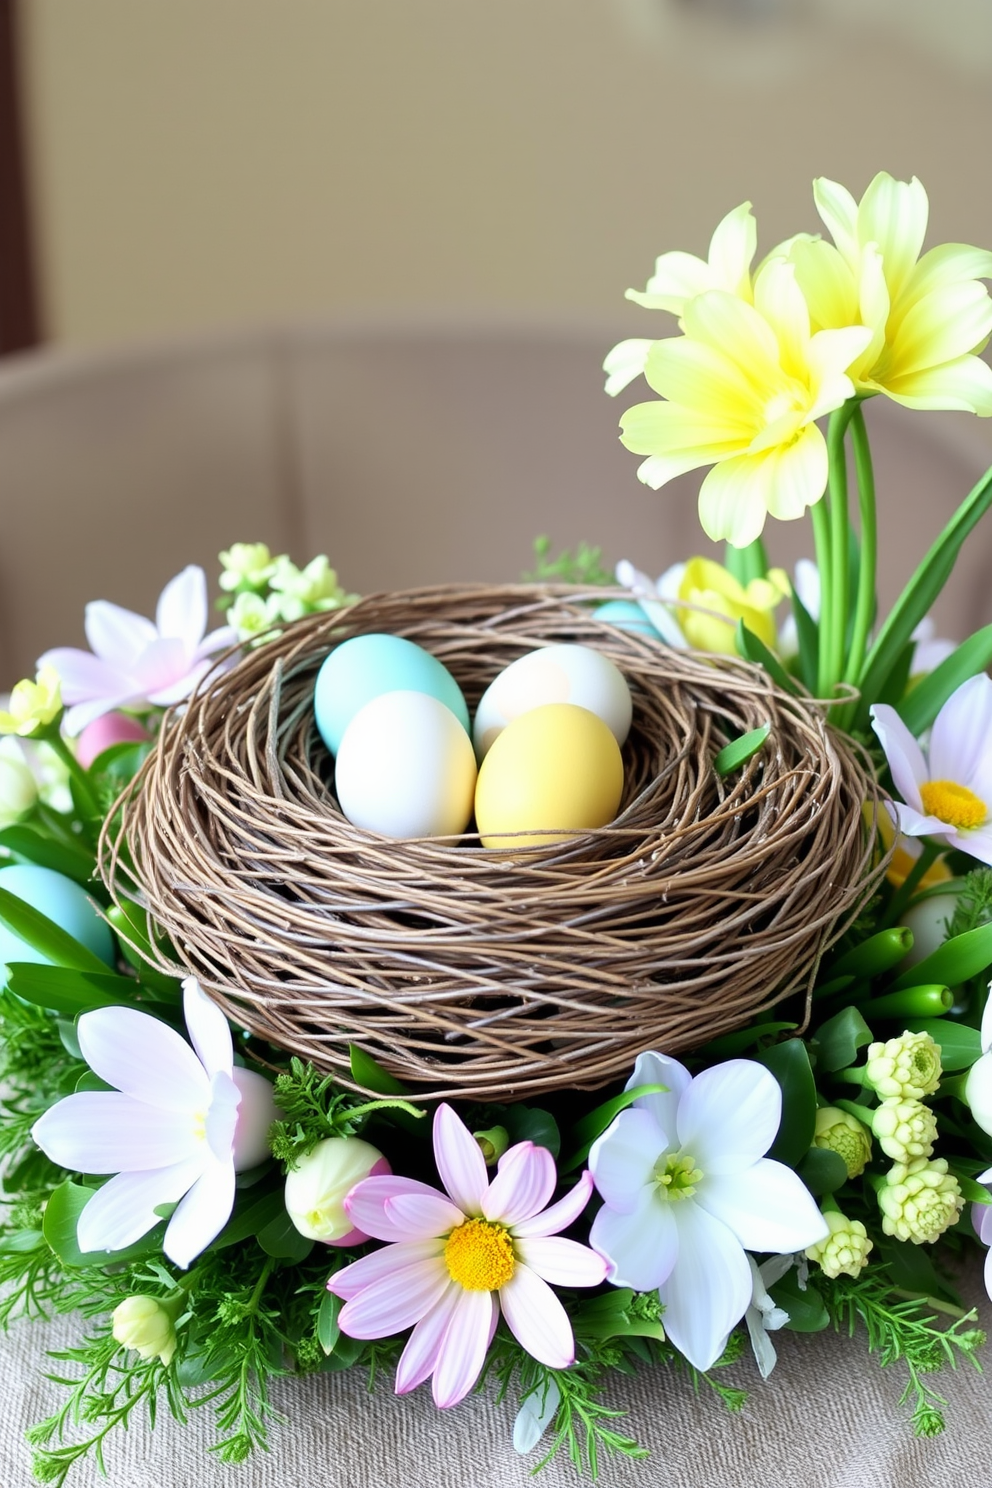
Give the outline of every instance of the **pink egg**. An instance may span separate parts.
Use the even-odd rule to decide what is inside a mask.
[[[149,734],[136,719],[119,712],[112,712],[98,718],[84,728],[77,740],[77,759],[87,770],[99,754],[116,744],[147,741]]]

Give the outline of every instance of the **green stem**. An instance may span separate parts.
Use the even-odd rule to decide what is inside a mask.
[[[861,546],[858,584],[850,649],[843,678],[857,687],[861,679],[870,631],[876,607],[877,545],[877,514],[872,459],[863,412],[859,404],[851,416],[851,430],[858,489],[861,533]],[[847,726],[854,714],[855,705],[847,705],[841,726]]]
[[[942,854],[944,848],[923,838],[921,845],[921,852],[900,888],[895,893],[886,914],[886,927],[896,924],[908,905],[917,886],[937,857]]]
[[[829,679],[831,664],[830,639],[833,628],[832,617],[832,562],[829,514],[825,497],[820,499],[810,509],[814,538],[817,564],[820,580],[821,602],[818,624],[818,659],[817,676],[812,688],[815,695],[821,697],[828,696],[832,691],[832,684]]]
[[[379,1110],[399,1109],[416,1118],[423,1118],[427,1113],[423,1108],[417,1107],[405,1100],[394,1098],[384,1098],[371,1101],[357,1107],[349,1108],[344,1114],[345,1118],[349,1121],[363,1117]]]
[[[44,736],[44,740],[66,767],[75,783],[79,800],[91,819],[100,819],[103,815],[90,787],[87,774],[65,742],[60,732],[52,731]]]
[[[857,407],[855,400],[849,400],[830,415],[827,438],[829,469],[831,550],[832,556],[829,651],[831,664],[828,676],[829,686],[823,694],[829,697],[843,674],[849,599],[849,572],[848,561],[849,539],[848,494],[845,441],[847,429]]]

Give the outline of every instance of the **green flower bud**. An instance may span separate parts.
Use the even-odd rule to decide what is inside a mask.
[[[916,1100],[893,1097],[883,1101],[872,1115],[872,1129],[886,1155],[897,1163],[906,1164],[918,1158],[930,1158],[937,1135],[936,1116],[932,1110]]]
[[[509,1147],[509,1135],[506,1129],[500,1125],[490,1129],[474,1132],[474,1138],[482,1150],[487,1166],[494,1166]]]
[[[871,1156],[871,1138],[864,1124],[852,1115],[836,1107],[825,1107],[817,1110],[813,1146],[836,1152],[844,1160],[849,1180],[861,1175]]]
[[[826,1239],[806,1249],[805,1254],[809,1259],[819,1264],[824,1273],[832,1279],[844,1274],[854,1277],[858,1276],[867,1263],[868,1256],[873,1247],[862,1222],[849,1219],[838,1210],[825,1211],[823,1216],[829,1227],[830,1232]]]
[[[868,1047],[864,1079],[866,1085],[873,1087],[882,1100],[897,1097],[919,1100],[937,1090],[942,1073],[939,1047],[928,1033],[905,1033],[884,1043],[873,1043]]]
[[[932,1243],[956,1220],[965,1203],[956,1178],[949,1174],[946,1159],[929,1160],[920,1156],[908,1163],[896,1163],[887,1176],[886,1183],[877,1191],[884,1233],[917,1244]]]
[[[338,1246],[359,1244],[369,1237],[355,1227],[345,1208],[345,1199],[355,1185],[365,1178],[390,1173],[390,1165],[379,1150],[358,1137],[331,1137],[320,1141],[287,1175],[285,1189],[286,1210],[295,1228],[305,1237]]]
[[[146,1295],[131,1295],[119,1304],[112,1314],[112,1333],[115,1340],[126,1348],[136,1350],[142,1359],[149,1360],[157,1357],[165,1366],[171,1362],[178,1344],[174,1324],[174,1308],[160,1300]]]
[[[224,570],[220,577],[220,587],[228,593],[244,585],[260,589],[268,580],[274,571],[274,563],[268,546],[263,543],[234,543],[231,548],[220,553],[219,560]]]
[[[239,640],[246,641],[269,629],[280,617],[278,602],[275,596],[264,599],[254,592],[244,591],[237,595],[226,616],[227,622],[236,630]]]

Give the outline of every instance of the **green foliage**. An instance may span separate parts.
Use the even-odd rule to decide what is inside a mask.
[[[388,1112],[415,1124],[425,1114],[407,1102],[393,1097],[368,1102],[361,1096],[338,1088],[333,1076],[324,1076],[311,1065],[293,1056],[289,1070],[278,1075],[274,1084],[274,1099],[285,1118],[273,1124],[268,1138],[274,1158],[292,1167],[321,1141],[330,1136],[344,1137],[358,1135],[374,1112]]]
[[[960,883],[957,893],[957,904],[948,928],[948,939],[953,939],[992,921],[992,868],[982,867],[969,872]]]
[[[595,587],[614,586],[616,582],[613,574],[602,565],[602,548],[591,546],[584,542],[579,542],[574,551],[564,548],[554,560],[550,557],[551,539],[543,535],[533,539],[534,569],[521,575],[524,582],[542,582],[546,581]]]

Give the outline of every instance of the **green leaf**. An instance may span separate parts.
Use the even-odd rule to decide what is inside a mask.
[[[767,723],[740,736],[726,745],[718,752],[713,761],[714,771],[721,776],[725,776],[741,766],[761,748],[770,733],[770,724]]]
[[[559,1174],[570,1172],[584,1162],[594,1141],[607,1129],[618,1114],[639,1098],[650,1094],[667,1092],[668,1087],[660,1084],[648,1084],[634,1087],[601,1104],[575,1124],[572,1134],[579,1146],[564,1164],[559,1164]]]
[[[317,1315],[316,1330],[318,1341],[325,1355],[332,1354],[341,1335],[337,1320],[343,1301],[331,1292],[325,1292]]]
[[[992,1194],[986,1186],[977,1182],[972,1178],[957,1169],[955,1164],[952,1160],[949,1164],[949,1170],[956,1178],[966,1202],[987,1205],[992,1204]]]
[[[364,1089],[378,1094],[406,1096],[412,1094],[409,1088],[384,1069],[372,1056],[358,1046],[351,1043],[349,1049],[351,1073],[355,1083]]]
[[[762,666],[776,684],[786,692],[792,695],[797,695],[797,689],[794,679],[790,677],[779,659],[745,624],[742,619],[737,624],[735,639],[738,653],[748,661]]]
[[[903,699],[908,685],[912,663],[916,648],[916,643],[911,641],[903,649],[894,663],[875,701],[895,706]]]
[[[800,1332],[813,1332],[820,1331],[827,1327],[830,1321],[828,1312],[820,1294],[813,1285],[808,1283],[804,1290],[800,1288],[796,1270],[791,1270],[779,1281],[767,1289],[776,1305],[789,1313],[789,1322],[783,1325],[791,1331]]]
[[[298,1231],[284,1208],[282,1214],[277,1216],[259,1230],[257,1234],[258,1243],[265,1253],[276,1258],[285,1260],[293,1264],[300,1264],[313,1250],[315,1242]]]
[[[887,1268],[892,1285],[907,1292],[948,1300],[960,1306],[960,1298],[947,1281],[938,1274],[932,1261],[930,1247],[881,1237],[878,1241],[879,1259]]]
[[[108,975],[107,964],[39,911],[8,891],[0,888],[0,923],[55,965],[82,971]]]
[[[849,1067],[855,1062],[859,1049],[872,1042],[873,1035],[865,1020],[856,1008],[849,1006],[823,1024],[812,1037],[816,1045],[816,1059],[818,1068],[831,1072]]]
[[[160,1250],[164,1233],[164,1225],[157,1225],[133,1245],[118,1251],[81,1252],[77,1242],[76,1233],[79,1217],[95,1191],[67,1179],[53,1191],[46,1204],[43,1220],[44,1237],[62,1266],[86,1267],[97,1266],[115,1266],[135,1260]]]
[[[142,985],[178,1004],[182,996],[180,979],[160,970],[155,963],[155,955],[147,935],[144,911],[130,901],[125,900],[109,909],[107,917],[117,934],[121,953],[130,966],[137,971]],[[163,938],[156,947],[167,959],[176,955],[171,944]]]
[[[255,1188],[237,1192],[233,1215],[210,1248],[221,1249],[256,1237],[262,1229],[285,1213],[285,1207],[282,1182],[277,1188],[270,1189],[260,1195]]]
[[[941,1048],[941,1068],[947,1072],[966,1069],[975,1063],[982,1053],[980,1032],[971,1026],[942,1018],[938,1019],[907,1019],[906,1026],[908,1032],[928,1033]]]
[[[561,1137],[557,1122],[550,1113],[540,1108],[513,1105],[504,1108],[501,1123],[507,1131],[512,1144],[527,1141],[546,1149],[557,1159],[560,1151]]]
[[[14,825],[0,831],[0,848],[6,848],[16,857],[57,872],[85,887],[94,898],[106,898],[104,887],[95,879],[96,869],[95,858],[80,847],[54,840],[26,825]]]
[[[352,1337],[346,1334],[341,1334],[332,1353],[327,1357],[323,1367],[330,1372],[338,1372],[352,1367],[358,1360],[368,1346],[366,1341]]]
[[[72,1019],[81,1013],[94,1008],[123,1005],[135,1007],[138,984],[126,978],[116,976],[104,968],[102,973],[74,970],[60,966],[49,966],[28,962],[11,962],[8,967],[8,986],[13,993],[24,1000]]]
[[[992,625],[988,625],[973,634],[931,672],[916,684],[897,706],[897,711],[912,734],[918,736],[931,726],[941,708],[955,690],[972,677],[985,670],[992,661]]]
[[[906,970],[892,985],[892,991],[922,984],[943,984],[951,988],[987,970],[992,963],[992,923],[983,925],[947,940],[935,951],[918,964]]]
[[[794,588],[790,600],[796,626],[799,648],[798,663],[800,676],[804,684],[813,696],[818,695],[819,657],[819,627],[806,608]]]
[[[577,1337],[607,1339],[618,1337],[652,1338],[662,1342],[666,1336],[661,1321],[631,1316],[630,1309],[635,1294],[630,1288],[617,1288],[585,1303],[573,1317],[574,1332]]]
[[[847,1181],[847,1167],[842,1157],[833,1150],[812,1146],[797,1168],[798,1175],[814,1195],[819,1196],[836,1191]]]
[[[745,588],[754,580],[766,578],[768,570],[768,559],[762,539],[758,538],[743,547],[736,547],[729,542],[724,545],[724,565],[730,574]]]
[[[734,1057],[764,1039],[774,1037],[781,1033],[794,1030],[798,1026],[795,1022],[781,1021],[771,1021],[737,1030],[731,1033],[718,1037],[695,1051],[697,1057],[701,1055],[723,1059]]]
[[[795,1038],[756,1053],[754,1057],[772,1073],[782,1089],[782,1114],[778,1134],[767,1156],[795,1168],[806,1154],[812,1143],[815,1130],[816,1088],[807,1050],[802,1040]]]

